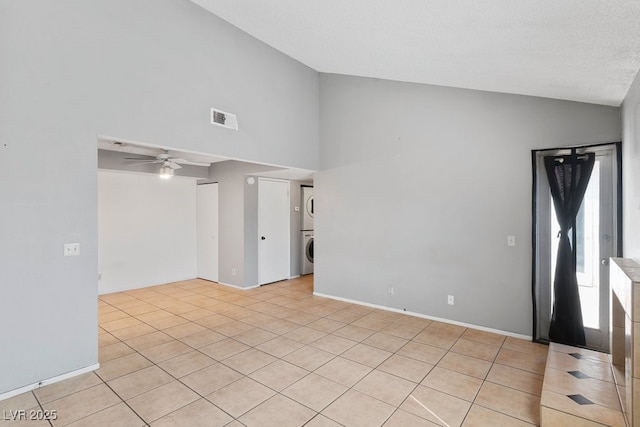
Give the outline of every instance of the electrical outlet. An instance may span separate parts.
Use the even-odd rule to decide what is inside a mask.
[[[447,300],[449,305],[454,305],[454,296],[452,295],[448,295],[448,300]]]
[[[236,268],[232,268],[231,271],[232,276],[236,276]]]
[[[507,236],[507,245],[511,247],[516,246],[516,237],[514,236]]]
[[[65,257],[72,256],[79,256],[80,254],[80,244],[78,243],[67,243],[65,244],[64,245],[64,255]]]

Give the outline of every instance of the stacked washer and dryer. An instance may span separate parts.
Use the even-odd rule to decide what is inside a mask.
[[[301,244],[302,252],[302,263],[301,274],[304,275],[313,273],[314,269],[314,202],[313,187],[309,186],[301,186],[302,195],[301,198],[302,210],[301,223],[302,245]]]

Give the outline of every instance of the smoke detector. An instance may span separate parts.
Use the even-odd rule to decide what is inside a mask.
[[[211,108],[211,124],[221,126],[229,129],[238,130],[238,124],[236,115],[219,110],[215,108]]]

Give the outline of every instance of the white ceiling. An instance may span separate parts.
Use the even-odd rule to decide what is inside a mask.
[[[570,100],[616,106],[620,105],[640,67],[640,0],[301,0],[191,0],[271,46],[320,72],[343,74]]]

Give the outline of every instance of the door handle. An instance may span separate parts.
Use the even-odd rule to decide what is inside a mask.
[[[601,263],[603,266],[608,266],[609,264],[609,259],[603,259],[602,258]]]
[[[265,236],[261,236],[261,240],[266,240],[266,237]]]

